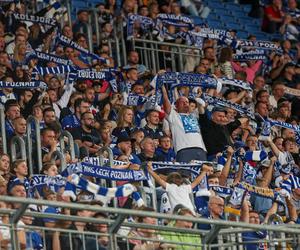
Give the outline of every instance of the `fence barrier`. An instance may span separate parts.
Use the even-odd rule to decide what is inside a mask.
[[[13,205],[18,204],[18,209],[0,209],[1,215],[9,216],[10,220],[8,222],[1,225],[1,230],[5,227],[9,228],[11,237],[9,239],[13,249],[19,249],[19,242],[18,233],[22,227],[28,232],[33,230],[39,232],[43,240],[43,249],[51,249],[46,246],[49,242],[49,235],[51,235],[51,242],[55,242],[55,237],[60,234],[62,238],[72,243],[72,239],[79,237],[83,243],[88,242],[98,242],[99,237],[107,237],[108,249],[117,249],[117,246],[122,246],[122,250],[129,249],[130,241],[135,240],[141,240],[147,242],[157,242],[159,238],[150,238],[140,235],[134,235],[125,233],[132,230],[141,229],[154,230],[155,234],[162,235],[158,242],[177,246],[180,250],[183,245],[188,249],[213,249],[211,248],[235,250],[242,249],[247,244],[264,244],[267,249],[298,249],[300,237],[300,226],[283,224],[279,225],[260,225],[231,221],[213,220],[188,216],[184,216],[167,214],[128,209],[108,207],[102,207],[98,205],[89,205],[77,203],[70,203],[53,201],[18,198],[19,197],[0,196],[0,201],[12,204]],[[68,226],[72,223],[86,223],[90,225],[107,225],[107,229],[103,231],[90,230],[78,231],[73,227],[68,228],[62,226],[53,228],[29,225],[22,226],[17,222],[24,216],[28,216],[41,219],[45,218],[66,223]],[[173,226],[160,224],[150,224],[134,222],[127,220],[117,220],[121,216],[125,218],[136,217],[148,217],[171,221],[180,220],[203,224],[209,224],[213,227],[210,231],[204,230],[181,228]],[[48,206],[75,211],[88,211],[110,215],[106,217],[95,218],[75,215],[59,214],[53,214],[38,212],[31,212],[26,209],[30,206]],[[163,236],[167,236],[170,232],[177,235],[187,235],[201,239],[201,243],[185,242],[178,242],[171,240],[164,239]],[[263,239],[254,238],[246,241],[243,237],[244,232],[266,231],[267,237]],[[82,249],[87,249],[85,243]],[[69,249],[76,249],[71,246]],[[212,237],[208,240],[208,235]],[[63,245],[61,249],[66,249]]]

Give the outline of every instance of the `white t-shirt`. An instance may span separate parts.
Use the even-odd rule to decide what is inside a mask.
[[[206,151],[206,148],[204,144],[199,125],[197,118],[192,114],[178,114],[172,107],[170,114],[166,117],[169,122],[170,128],[172,135],[175,152],[177,153],[179,150],[187,148],[196,147],[201,148]]]
[[[182,185],[178,186],[175,184],[171,184],[167,183],[166,186],[166,191],[168,195],[172,213],[176,205],[181,204],[188,208],[189,209],[193,212],[195,210],[193,205],[189,196],[192,192],[192,190],[191,185]]]
[[[280,152],[278,156],[278,160],[282,166],[283,165],[288,164],[288,163],[295,164],[295,162],[292,156],[289,152],[285,151],[284,152]]]

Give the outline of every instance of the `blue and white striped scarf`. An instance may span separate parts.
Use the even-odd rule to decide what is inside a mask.
[[[64,195],[69,195],[74,198],[75,196],[76,198],[76,187],[82,190],[87,191],[95,195],[98,195],[110,198],[127,197],[131,195],[134,200],[135,200],[136,204],[140,207],[144,205],[144,201],[142,199],[140,195],[137,191],[136,187],[131,184],[127,184],[114,188],[110,188],[102,187],[94,183],[88,181],[82,178],[75,174],[70,175],[72,178],[70,182],[71,185],[66,186],[65,190]]]
[[[252,119],[255,120],[255,116],[254,115],[251,111],[250,109],[247,109],[238,104],[234,103],[233,103],[222,98],[217,97],[208,95],[206,94],[202,94],[202,98],[209,104],[213,106],[219,106],[227,108],[230,108],[235,110],[241,114],[247,116]]]
[[[256,179],[257,175],[257,170],[253,167],[247,162],[246,161],[243,167],[242,176],[242,181],[248,183],[252,185],[255,184]]]
[[[247,151],[245,154],[245,160],[248,161],[254,161],[259,162],[264,160],[268,158],[268,153],[266,151],[260,150],[256,150],[258,151]]]
[[[259,137],[260,140],[266,140],[270,135],[272,126],[277,126],[293,130],[295,131],[296,142],[299,146],[300,144],[300,127],[287,123],[279,121],[273,120],[267,119],[269,120],[265,120],[263,124],[261,133]]]
[[[65,81],[68,84],[72,84],[77,78],[77,67],[76,67],[69,65],[59,65],[61,66],[51,67],[46,67],[36,66],[33,70],[31,75],[31,79],[34,80],[38,79],[38,75],[42,75],[43,76],[47,74],[52,74],[56,75],[61,74],[67,74]]]
[[[300,178],[291,174],[289,177],[289,179],[283,181],[280,186],[283,190],[284,189],[290,193],[291,193],[293,189],[297,189],[300,188]]]
[[[213,190],[217,195],[225,199],[231,195],[232,195],[232,188],[223,186],[209,186],[209,189]]]
[[[134,25],[137,21],[140,25],[141,29],[146,31],[151,29],[154,25],[154,21],[151,18],[139,15],[130,15],[128,16],[127,25],[127,39],[132,39],[134,35]]]
[[[226,85],[237,87],[245,90],[253,92],[251,91],[253,91],[250,84],[241,80],[233,79],[225,78],[227,77],[221,77],[223,78],[218,78],[218,81],[223,85],[221,86]]]

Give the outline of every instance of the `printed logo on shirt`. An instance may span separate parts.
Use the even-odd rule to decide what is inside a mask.
[[[183,126],[185,133],[199,133],[200,131],[200,130],[197,119],[192,115],[184,115],[180,114],[180,116]]]

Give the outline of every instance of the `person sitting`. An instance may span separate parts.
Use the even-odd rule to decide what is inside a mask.
[[[189,245],[184,245],[176,246],[175,250],[176,249],[187,250],[192,250],[201,249],[201,238],[197,235],[188,233],[176,232],[166,232],[161,234],[164,240],[175,242],[186,243]],[[174,214],[177,215],[185,216],[189,217],[193,217],[195,216],[192,211],[182,205],[177,205],[174,210]],[[193,227],[193,222],[191,221],[179,220],[175,220],[175,222],[170,222],[169,224],[175,228],[181,228],[192,229]]]
[[[205,211],[203,211],[202,217],[210,219],[223,219],[224,205],[224,201],[221,197],[214,195],[216,196],[210,196],[208,204],[208,209]],[[207,230],[211,230],[211,225],[207,224],[199,224],[197,225],[198,229]]]

